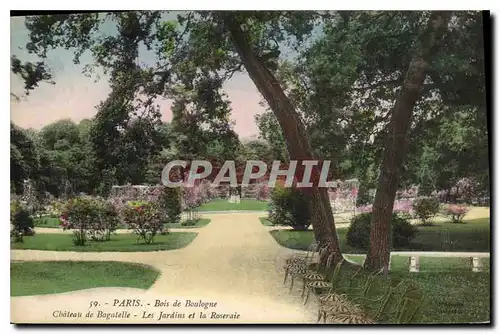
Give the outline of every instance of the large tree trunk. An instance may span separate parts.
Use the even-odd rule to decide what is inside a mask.
[[[303,124],[293,105],[287,97],[276,78],[255,55],[240,24],[227,17],[225,23],[230,33],[234,45],[250,77],[273,111],[282,129],[284,135],[291,160],[300,160],[314,159],[310,143]],[[325,263],[329,257],[334,265],[342,259],[335,227],[333,214],[327,194],[326,188],[313,187],[309,193],[308,204],[312,219],[312,224],[315,236],[322,250],[321,262]],[[314,172],[318,172],[317,168]]]
[[[411,61],[402,87],[398,94],[388,127],[376,194],[374,199],[372,223],[370,235],[370,248],[364,265],[371,270],[380,269],[389,264],[391,241],[391,226],[393,207],[402,167],[407,143],[407,134],[410,127],[413,113],[413,108],[420,95],[420,92],[426,77],[430,56],[434,48],[438,44],[446,29],[451,16],[451,12],[432,12],[425,30],[419,37],[417,48],[416,52]]]

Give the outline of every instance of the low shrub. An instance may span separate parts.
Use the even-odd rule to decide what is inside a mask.
[[[15,200],[10,202],[10,214],[11,232],[11,236],[14,242],[22,242],[25,235],[34,235],[34,221],[30,214],[29,210],[20,200]]]
[[[404,247],[408,246],[411,242],[418,234],[418,229],[408,221],[408,219],[397,214],[392,216],[392,246],[398,248]]]
[[[461,205],[457,205],[452,204],[448,205],[445,205],[442,210],[442,214],[449,218],[450,218],[453,223],[462,223],[465,216],[468,213],[469,209],[468,207]]]
[[[371,212],[364,212],[359,214],[358,214],[351,219],[346,236],[346,240],[347,244],[353,247],[360,249],[368,249],[369,245],[371,218],[372,217]]]
[[[122,215],[124,222],[144,243],[148,244],[153,243],[156,235],[164,231],[164,217],[162,216],[162,212],[158,204],[152,202],[140,201],[128,202],[130,203],[122,209]]]
[[[352,218],[350,226],[348,228],[346,239],[347,244],[355,248],[365,250],[369,248],[371,224],[372,220],[372,212],[358,214]],[[405,218],[397,214],[393,214],[391,223],[392,231],[391,235],[392,241],[392,246],[398,248],[407,246],[417,234],[417,229]]]
[[[415,216],[420,220],[422,225],[432,225],[431,219],[439,213],[440,207],[439,201],[433,197],[423,197],[416,199],[413,203],[413,208]]]
[[[270,198],[271,200],[269,208],[269,220],[275,225],[283,225],[290,226],[296,230],[306,230],[310,224],[310,216],[307,201],[302,191],[295,188],[280,186],[282,185],[277,185],[271,192]]]

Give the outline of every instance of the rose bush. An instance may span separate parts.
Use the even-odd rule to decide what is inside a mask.
[[[404,199],[402,200],[395,200],[393,207],[393,213],[398,214],[403,217],[407,219],[411,218],[413,214],[413,210],[412,206],[413,200]],[[356,208],[356,212],[361,213],[371,213],[373,208],[373,204],[369,204],[365,205],[359,206]]]
[[[141,239],[147,244],[153,243],[155,236],[165,230],[164,223],[164,218],[161,209],[158,204],[154,202],[138,201],[130,201],[127,206],[124,207],[122,211],[123,222]]]
[[[73,243],[78,246],[84,246],[89,240],[96,241],[106,241],[110,240],[111,233],[117,229],[119,221],[118,213],[112,204],[99,197],[83,196],[79,196],[68,200],[62,207],[60,218],[62,228],[74,230],[73,235]]]
[[[468,212],[469,208],[463,205],[448,204],[450,205],[445,205],[442,210],[442,214],[450,218],[453,223],[459,223],[463,222],[463,219]]]
[[[267,183],[263,183],[259,184],[257,189],[256,198],[258,200],[264,201],[269,199],[270,191],[268,186]]]

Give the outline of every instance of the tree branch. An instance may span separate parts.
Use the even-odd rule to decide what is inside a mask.
[[[361,91],[368,90],[380,87],[381,86],[387,85],[388,86],[400,86],[402,83],[401,79],[391,79],[393,80],[388,80],[380,81],[371,85],[366,86],[362,87],[353,87],[352,89],[357,91]]]

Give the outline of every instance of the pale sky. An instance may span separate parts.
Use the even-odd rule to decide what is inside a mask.
[[[62,49],[56,49],[48,54],[47,62],[51,68],[55,85],[42,84],[19,102],[11,100],[11,120],[16,124],[24,128],[32,128],[39,129],[45,125],[61,119],[69,118],[77,122],[83,119],[90,118],[96,114],[95,106],[108,97],[109,87],[105,79],[95,82],[95,78],[89,78],[82,74],[82,67],[92,59],[89,55],[83,55],[80,65],[73,65],[73,52]],[[232,79],[225,84],[225,89],[231,101],[232,111],[232,119],[236,122],[235,130],[241,138],[257,135],[258,131],[254,119],[255,115],[265,110],[259,104],[261,97],[250,78],[246,74],[235,74]],[[11,54],[17,55],[21,60],[37,61],[25,51],[24,47],[28,39],[28,32],[24,25],[24,17],[12,17],[10,22],[11,32]],[[11,74],[11,93],[22,94],[23,90],[20,79]],[[169,101],[162,101],[161,106],[161,112],[165,121],[170,121],[172,116]]]

